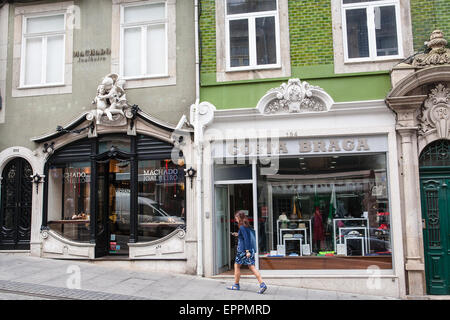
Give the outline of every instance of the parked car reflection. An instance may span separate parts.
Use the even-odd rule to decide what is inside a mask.
[[[169,213],[164,210],[161,204],[150,198],[142,196],[138,196],[138,229],[139,241],[152,241],[165,236],[177,229],[177,228],[185,226],[185,221],[180,217]],[[121,222],[121,226],[129,228],[130,222],[130,193],[117,193],[115,200],[115,208],[116,220]]]

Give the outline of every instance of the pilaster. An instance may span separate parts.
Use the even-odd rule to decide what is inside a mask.
[[[420,199],[418,154],[417,139],[419,127],[418,118],[422,104],[427,97],[425,94],[420,96],[408,96],[387,98],[387,104],[397,113],[397,124],[396,128],[397,132],[400,137],[401,149],[400,155],[401,177],[403,184],[403,210],[405,226],[405,242],[406,246],[405,269],[407,273],[408,286],[410,295],[423,295],[425,292],[425,287],[424,260],[422,246],[423,240],[421,226],[421,206]]]

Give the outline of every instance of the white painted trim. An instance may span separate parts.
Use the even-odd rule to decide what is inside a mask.
[[[253,70],[264,69],[279,68],[281,67],[280,60],[280,34],[278,0],[277,1],[277,10],[237,14],[229,14],[225,13],[225,39],[226,52],[225,50],[226,58],[226,72]],[[255,23],[257,18],[261,18],[264,17],[274,17],[275,23],[276,56],[276,63],[268,65],[257,65],[256,36],[256,30]],[[247,20],[249,45],[249,66],[233,67],[230,66],[230,22],[235,20]]]
[[[355,62],[378,61],[397,59],[402,59],[403,57],[402,43],[401,30],[402,28],[400,20],[399,0],[384,0],[386,1],[369,2],[362,4],[361,3],[347,4],[342,4],[342,12],[346,12],[347,10],[358,9],[366,9],[366,14],[368,34],[369,57],[365,58],[348,58],[348,48],[346,18],[346,14],[342,14],[342,30],[344,50],[344,62],[347,63]],[[374,8],[384,7],[387,6],[394,6],[396,18],[398,54],[389,56],[378,56],[376,50],[375,16],[374,15]]]
[[[277,64],[260,66],[252,65],[244,67],[232,68],[229,67],[229,35],[227,18],[225,14],[226,10],[225,0],[215,0],[216,22],[216,81],[218,82],[261,79],[287,77],[291,76],[291,67],[289,29],[288,0],[277,0],[276,28],[277,40]],[[262,13],[255,13],[253,14],[245,14],[245,16],[257,15]],[[231,15],[232,19],[244,15]]]
[[[44,165],[44,160],[36,155],[36,153],[27,148],[19,146],[15,146],[6,149],[0,152],[0,176],[8,162],[17,157],[25,159],[32,167],[33,174],[43,175]],[[43,184],[39,184],[36,191],[36,186],[33,182],[32,191],[32,200],[31,223],[31,236],[30,240],[31,252],[32,255],[39,255],[38,250],[33,249],[35,246],[39,247],[40,239],[40,229],[42,221],[42,206]]]
[[[9,18],[9,4],[7,3],[0,8],[0,94],[2,101],[2,108],[0,111],[0,124],[5,123],[6,103],[7,92],[6,91],[7,70],[8,52]]]
[[[376,55],[372,54],[373,58],[351,59],[347,59],[347,45],[345,27],[345,16],[342,12],[343,8],[342,4],[342,0],[331,0],[332,24],[334,56],[334,69],[336,74],[362,72],[387,71],[397,64],[402,58],[410,56],[414,52],[412,39],[412,28],[410,10],[410,0],[395,0],[396,3],[397,26],[400,30],[398,33],[399,53],[397,56],[375,57]],[[376,5],[384,5],[393,3],[394,0],[388,0],[384,1],[377,1]],[[367,4],[362,5],[358,4],[346,4],[344,8],[366,6]],[[375,2],[371,3],[368,5],[375,5]]]
[[[127,81],[126,89],[166,86],[176,85],[176,0],[112,0],[112,21],[120,21],[120,23],[112,24],[111,59],[111,72],[116,73],[123,74],[123,32],[124,28],[123,19],[123,11],[124,7],[133,6],[138,6],[148,4],[165,3],[165,9],[166,18],[164,20],[157,20],[143,23],[133,24],[128,24],[124,27],[131,26],[140,26],[144,29],[148,25],[165,23],[166,41],[166,68],[164,74],[144,74],[143,71],[141,75],[125,77]],[[145,51],[146,34],[141,29],[141,37],[145,37],[142,41],[141,50],[141,57],[145,62],[140,64],[143,69],[146,63]]]
[[[47,95],[72,93],[72,68],[73,58],[72,54],[67,54],[73,52],[73,29],[67,27],[68,13],[69,8],[74,5],[73,1],[67,1],[63,2],[42,4],[27,6],[16,6],[14,16],[14,41],[13,58],[12,97],[23,97]],[[25,38],[41,36],[44,42],[47,36],[56,35],[62,35],[64,36],[63,57],[63,68],[62,83],[45,83],[45,61],[42,65],[43,69],[41,83],[34,85],[24,85],[25,67]],[[64,26],[65,30],[62,32],[52,32],[39,34],[25,35],[25,27],[27,18],[34,17],[58,15],[59,14],[64,14]],[[43,52],[43,62],[46,57],[45,52]],[[45,51],[45,44],[41,50]]]

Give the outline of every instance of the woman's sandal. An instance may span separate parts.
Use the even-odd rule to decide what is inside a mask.
[[[234,284],[231,286],[227,287],[228,290],[240,290],[240,285],[238,284]]]

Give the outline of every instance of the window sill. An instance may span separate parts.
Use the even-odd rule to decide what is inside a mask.
[[[153,79],[163,79],[171,77],[167,74],[160,74],[162,75],[146,76],[134,76],[124,77],[123,79],[127,81],[135,81]]]
[[[176,76],[168,74],[170,75],[147,77],[123,77],[126,82],[125,89],[143,88],[154,87],[167,86],[176,85]]]
[[[254,71],[259,71],[274,70],[281,69],[281,65],[278,64],[276,65],[259,66],[255,67],[244,67],[232,68],[228,68],[224,71],[227,73],[241,72]]]
[[[38,89],[50,88],[59,87],[63,87],[67,85],[63,83],[58,83],[56,84],[49,84],[31,85],[24,85],[17,87],[17,90],[21,90]]]
[[[372,58],[365,59],[367,58],[361,59],[351,59],[353,60],[348,59],[344,61],[344,64],[347,65],[357,64],[370,63],[381,63],[395,61],[403,60],[405,58],[402,56],[390,56],[392,57],[380,58],[376,58],[370,59]]]

